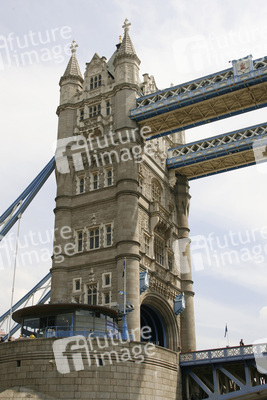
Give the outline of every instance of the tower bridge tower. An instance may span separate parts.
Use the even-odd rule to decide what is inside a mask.
[[[55,253],[53,257],[51,303],[76,303],[97,305],[116,309],[117,305],[122,303],[120,292],[123,288],[123,264],[126,259],[126,278],[127,302],[134,306],[134,311],[128,314],[128,329],[135,332],[135,338],[139,340],[139,328],[148,324],[152,330],[152,340],[158,344],[176,351],[181,349],[186,351],[195,349],[195,340],[192,281],[190,268],[188,216],[190,199],[187,180],[168,171],[166,167],[167,150],[175,144],[185,143],[182,133],[145,142],[136,122],[129,118],[130,110],[135,107],[139,93],[148,94],[157,90],[154,78],[145,73],[142,83],[139,77],[140,62],[129,35],[129,23],[127,19],[123,25],[124,37],[109,61],[95,53],[82,77],[76,56],[77,43],[72,42],[72,55],[65,72],[60,81],[60,104],[57,112],[59,117],[58,132],[58,145],[56,158],[57,193],[55,213]],[[174,301],[183,291],[186,299],[186,308],[180,316],[174,313]],[[149,288],[140,295],[139,274],[147,270],[149,275]],[[142,128],[149,130],[149,126]]]
[[[60,102],[57,112],[59,118],[57,148],[55,158],[57,189],[55,213],[55,234],[51,273],[51,303],[16,309],[12,317],[21,327],[21,333],[27,336],[36,335],[37,340],[21,340],[1,344],[0,365],[0,399],[22,398],[47,399],[117,399],[158,400],[166,399],[230,397],[233,388],[237,389],[237,397],[265,395],[267,381],[256,370],[252,346],[195,352],[194,297],[190,257],[190,245],[188,219],[190,202],[188,179],[228,170],[230,165],[237,168],[264,160],[266,143],[260,144],[259,149],[263,148],[262,155],[254,156],[252,148],[255,140],[266,138],[266,123],[185,145],[183,131],[185,115],[189,116],[186,127],[226,117],[255,108],[266,106],[266,58],[252,62],[251,56],[235,61],[240,65],[247,65],[247,69],[238,74],[236,64],[230,69],[172,88],[159,91],[153,77],[146,73],[140,81],[139,76],[140,62],[129,35],[130,21],[124,20],[124,37],[109,60],[95,53],[82,76],[76,56],[77,45],[74,40],[71,46],[72,55],[60,82]],[[35,194],[38,184],[48,178],[54,158],[17,200],[21,202],[31,189]],[[199,115],[191,112],[196,102],[205,111]],[[7,232],[15,221],[16,213],[1,232]],[[143,327],[150,327],[150,337],[144,334]],[[129,340],[120,340],[119,327],[123,333]],[[202,118],[213,112],[207,121]],[[7,211],[14,211],[14,203]],[[40,283],[47,280],[49,273]]]

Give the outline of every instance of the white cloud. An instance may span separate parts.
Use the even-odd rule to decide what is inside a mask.
[[[251,312],[245,307],[239,306],[235,304],[227,304],[227,294],[225,294],[225,298],[219,302],[206,296],[202,296],[196,295],[195,302],[196,329],[197,337],[197,349],[224,347],[228,344],[228,338],[230,346],[238,346],[241,338],[243,338],[245,344],[251,344],[260,337],[266,337],[266,321],[261,321],[259,313]],[[226,323],[228,330],[228,337],[225,336],[225,327]]]

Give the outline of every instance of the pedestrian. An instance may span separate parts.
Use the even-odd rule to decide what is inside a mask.
[[[244,346],[244,343],[242,338],[240,341],[240,346]]]

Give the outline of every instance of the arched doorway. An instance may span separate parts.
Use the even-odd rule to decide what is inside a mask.
[[[148,340],[155,344],[178,352],[180,346],[179,339],[177,319],[175,314],[173,310],[169,304],[161,295],[154,293],[147,293],[144,297],[140,309],[140,320],[141,328],[145,326],[150,327],[151,331],[151,338]]]
[[[154,307],[144,304],[145,305],[141,305],[141,328],[145,326],[147,326],[151,328],[151,337],[149,341],[155,344],[163,347],[167,347],[166,338],[166,332],[164,322],[161,317],[160,315]]]

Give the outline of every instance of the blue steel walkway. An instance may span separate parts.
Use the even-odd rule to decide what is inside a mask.
[[[252,400],[257,399],[267,399],[267,343],[252,345],[241,347],[228,347],[180,354],[180,365],[182,373],[183,387],[183,400],[195,400],[206,399],[215,400],[244,399]]]

